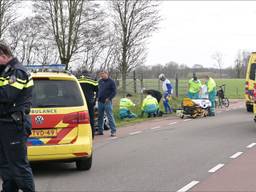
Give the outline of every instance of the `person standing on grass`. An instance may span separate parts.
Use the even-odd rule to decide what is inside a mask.
[[[98,85],[98,93],[97,97],[98,105],[98,111],[99,115],[98,120],[98,133],[97,131],[96,135],[103,135],[103,127],[104,113],[106,114],[109,122],[109,124],[111,131],[111,135],[112,137],[116,136],[116,129],[115,120],[113,115],[113,111],[112,100],[115,96],[116,94],[116,86],[114,80],[111,79],[107,71],[102,71],[99,73],[100,79]]]
[[[170,82],[165,76],[164,74],[160,74],[159,77],[159,78],[163,83],[162,87],[163,89],[163,103],[165,110],[166,113],[172,113],[172,110],[169,103],[169,99],[168,99],[171,95],[173,92],[173,88]]]
[[[215,116],[215,106],[216,90],[216,84],[213,78],[212,78],[207,75],[203,78],[205,79],[205,83],[207,87],[208,96],[211,103],[211,106],[209,116]]]
[[[195,73],[193,73],[193,78],[189,80],[188,85],[188,97],[191,99],[198,99],[199,97],[199,93],[202,85],[200,80],[197,77]]]

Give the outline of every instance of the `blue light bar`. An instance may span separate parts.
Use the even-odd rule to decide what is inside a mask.
[[[56,72],[61,72],[65,71],[66,65],[64,64],[52,64],[48,65],[27,65],[26,67],[29,71],[36,72],[43,71],[47,71],[51,72],[49,71]]]

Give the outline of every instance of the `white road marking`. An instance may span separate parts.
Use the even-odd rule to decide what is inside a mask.
[[[214,167],[207,172],[211,173],[214,173],[215,172],[224,166],[224,164],[218,164],[218,165]]]
[[[172,122],[172,123],[167,124],[169,125],[173,125],[178,123],[176,122]]]
[[[191,119],[187,119],[183,120],[184,122],[189,121],[191,121]]]
[[[160,129],[162,127],[159,126],[155,126],[157,127],[152,127],[151,130]]]
[[[199,181],[193,181],[191,182],[187,185],[177,191],[178,192],[186,192],[187,191],[199,183]]]
[[[111,137],[107,140],[113,140],[119,138],[117,137]]]
[[[256,144],[256,143],[251,143],[251,144],[247,146],[247,148],[251,148],[255,146]]]
[[[238,152],[229,157],[232,159],[234,159],[238,157],[244,153],[242,152]]]
[[[135,131],[137,132],[132,132],[128,134],[130,135],[136,135],[142,133],[142,131]]]

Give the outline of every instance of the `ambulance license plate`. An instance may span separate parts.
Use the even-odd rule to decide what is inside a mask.
[[[29,136],[32,137],[40,138],[45,137],[56,137],[57,135],[57,130],[55,129],[33,129],[32,132],[33,133]]]

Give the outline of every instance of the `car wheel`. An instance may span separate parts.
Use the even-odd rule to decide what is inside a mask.
[[[78,160],[76,160],[76,166],[77,170],[83,171],[84,170],[89,170],[91,168],[92,164],[92,154],[91,157],[87,158],[83,158]]]

